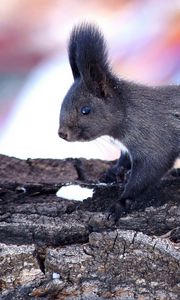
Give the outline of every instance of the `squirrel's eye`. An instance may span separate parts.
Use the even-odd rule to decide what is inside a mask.
[[[81,109],[81,113],[84,115],[86,115],[90,113],[91,111],[91,110],[90,106],[83,106]]]

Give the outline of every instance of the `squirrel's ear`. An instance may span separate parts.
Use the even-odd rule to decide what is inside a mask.
[[[68,49],[69,60],[70,64],[74,79],[76,79],[80,77],[80,72],[77,65],[76,58],[76,44],[74,40],[73,41],[73,37],[71,37],[71,38]]]
[[[83,74],[83,76],[85,83],[89,89],[99,97],[106,97],[108,93],[108,89],[106,75],[98,64],[92,64],[88,66],[88,69],[87,74]]]
[[[84,23],[77,26],[75,26],[70,36],[69,44],[68,49],[69,55],[69,59],[74,78],[75,79],[81,78],[84,82],[89,90],[93,93],[100,97],[106,97],[108,87],[107,82],[107,76],[109,71],[109,67],[107,53],[106,44],[103,36],[97,27],[93,25]]]

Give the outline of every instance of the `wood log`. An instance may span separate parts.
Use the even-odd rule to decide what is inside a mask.
[[[113,184],[101,184],[100,179],[107,169],[114,163],[97,160],[73,159],[60,160],[50,159],[35,159],[21,160],[16,158],[0,155],[0,296],[1,300],[20,299],[105,299],[138,300],[146,299],[179,299],[180,290],[180,178],[177,172],[167,174],[142,200],[134,204],[128,213],[124,213],[116,224],[107,217],[107,210],[110,204],[116,203],[124,187],[125,181],[123,177]],[[69,200],[61,198],[56,195],[58,189],[69,184],[77,184],[94,190],[93,196],[81,201]]]

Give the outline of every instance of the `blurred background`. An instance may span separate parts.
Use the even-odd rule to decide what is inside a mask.
[[[81,157],[91,158],[114,159],[119,155],[119,147],[107,138],[102,138],[89,143],[69,143],[62,140],[57,136],[60,106],[64,96],[73,81],[66,50],[69,34],[74,24],[84,21],[88,21],[98,24],[104,33],[109,49],[109,53],[114,71],[118,73],[120,77],[151,85],[180,83],[180,0],[85,0],[76,0],[72,1],[66,0],[0,0],[0,153],[23,158],[33,157],[50,158]]]

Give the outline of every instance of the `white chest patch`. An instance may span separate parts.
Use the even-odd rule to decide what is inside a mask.
[[[122,152],[128,152],[128,150],[125,145],[120,142],[120,141],[116,139],[110,138],[111,143],[112,143],[118,147]]]

